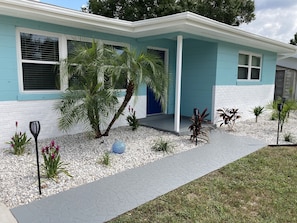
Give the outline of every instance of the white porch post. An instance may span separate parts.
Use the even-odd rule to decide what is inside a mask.
[[[175,106],[174,125],[174,131],[178,133],[180,132],[180,113],[181,95],[181,80],[182,64],[182,60],[183,42],[183,37],[182,35],[178,35],[177,38],[177,45],[176,64],[176,79],[175,98]]]

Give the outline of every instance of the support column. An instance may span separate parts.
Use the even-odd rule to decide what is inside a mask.
[[[183,37],[182,35],[178,35],[177,38],[177,44],[176,63],[176,78],[175,97],[175,106],[174,125],[174,131],[178,133],[180,132],[180,113],[181,95],[181,82],[182,64],[182,60],[183,42]]]

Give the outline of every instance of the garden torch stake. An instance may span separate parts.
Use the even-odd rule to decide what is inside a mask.
[[[40,130],[40,125],[39,121],[33,121],[29,123],[30,130],[35,139],[36,150],[37,166],[38,179],[39,191],[40,196],[41,194],[41,188],[40,177],[39,162],[38,147],[37,138],[39,134]]]

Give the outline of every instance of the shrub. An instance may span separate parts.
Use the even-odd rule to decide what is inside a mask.
[[[222,108],[224,109],[218,109],[217,111],[219,115],[222,119],[220,122],[223,122],[219,125],[221,126],[224,125],[228,125],[229,129],[232,130],[235,124],[236,120],[240,118],[242,116],[238,115],[238,110],[240,109],[236,109],[234,108],[230,109],[226,108],[227,109]]]
[[[291,133],[287,133],[285,134],[284,135],[284,140],[287,142],[292,142],[293,140]]]
[[[110,153],[111,152],[107,151],[103,154],[101,161],[102,164],[108,166],[110,165]]]
[[[16,131],[9,142],[6,143],[9,144],[10,144],[13,149],[13,151],[12,153],[16,155],[20,155],[24,154],[26,145],[30,142],[31,138],[28,138],[25,132],[24,133],[20,132],[17,131],[18,126],[18,122],[15,122],[16,127]]]
[[[194,111],[194,113],[191,119],[192,123],[189,127],[189,128],[192,133],[190,137],[190,140],[194,141],[194,139],[197,146],[198,141],[198,137],[201,135],[206,135],[206,133],[202,131],[202,123],[205,122],[205,118],[210,114],[205,112],[207,112],[207,107],[200,115],[199,109],[195,108]]]
[[[292,99],[288,99],[286,100],[281,98],[277,98],[279,99],[273,101],[272,103],[267,106],[272,109],[273,109],[273,114],[272,112],[271,120],[276,120],[280,119],[280,121],[281,127],[280,132],[282,132],[284,123],[288,120],[289,116],[291,111],[297,110],[297,104],[296,100]],[[280,113],[278,110],[278,104],[282,104],[282,110]]]
[[[67,164],[63,163],[60,159],[60,152],[59,154],[60,149],[59,145],[55,144],[54,140],[52,140],[49,146],[43,147],[42,150],[42,155],[44,160],[44,164],[42,164],[42,166],[45,172],[46,177],[52,179],[56,178],[61,173],[63,173],[70,177],[72,177],[68,172],[65,167]]]
[[[136,117],[136,111],[132,108],[129,106],[128,108],[129,114],[126,119],[129,125],[130,126],[131,126],[133,131],[136,130],[139,126],[139,122],[137,118]]]
[[[153,150],[157,152],[167,152],[165,153],[173,152],[174,146],[169,142],[161,138],[157,140],[152,147],[152,151]]]
[[[260,106],[256,106],[253,110],[253,112],[256,118],[256,123],[258,121],[258,117],[263,113],[264,109],[264,107]]]

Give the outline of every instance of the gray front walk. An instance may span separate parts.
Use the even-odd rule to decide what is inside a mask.
[[[265,143],[248,137],[239,137],[216,130],[211,132],[210,137],[210,143],[192,150],[171,156],[155,162],[108,177],[99,180],[34,202],[23,206],[17,207],[11,210],[19,223],[95,223],[104,222],[124,213],[153,199],[207,174],[249,154],[265,146]]]

